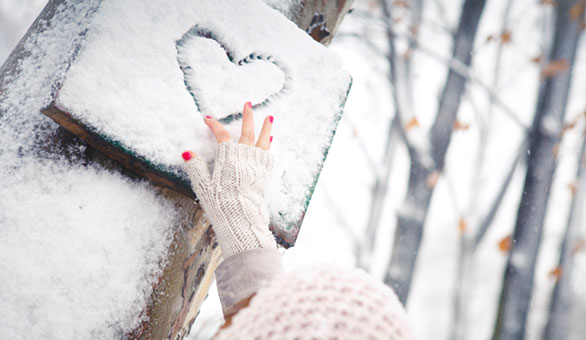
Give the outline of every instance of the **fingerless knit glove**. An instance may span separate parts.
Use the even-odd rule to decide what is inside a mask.
[[[192,187],[203,208],[205,213],[215,232],[223,254],[224,258],[249,250],[263,248],[276,249],[276,242],[268,227],[269,221],[267,203],[265,199],[265,190],[271,173],[273,161],[270,153],[257,147],[235,143],[230,141],[219,144],[213,174],[210,175],[206,162],[199,157],[193,158],[186,163],[186,171],[191,181]]]

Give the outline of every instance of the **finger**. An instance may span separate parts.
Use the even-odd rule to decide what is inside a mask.
[[[275,118],[271,115],[270,115],[265,118],[258,140],[256,146],[264,150],[266,150],[270,149],[270,147],[272,140],[271,132],[274,119]]]
[[[198,157],[196,156],[198,155],[191,151],[184,151],[186,152],[182,153],[182,157],[186,162],[193,158]]]
[[[255,138],[253,115],[252,106],[250,102],[246,102],[243,109],[242,125],[242,129],[240,138],[239,143],[248,145],[253,146]]]
[[[190,151],[185,151],[182,155],[182,157],[185,161],[185,169],[191,181],[193,187],[195,191],[197,191],[198,187],[201,183],[205,183],[210,181],[210,175],[205,161],[197,156],[194,152]],[[199,197],[199,193],[196,192],[196,196],[197,194]]]
[[[223,125],[213,118],[209,116],[207,116],[204,120],[204,121],[208,127],[212,130],[212,132],[215,136],[218,143],[226,142],[231,140],[231,137],[229,133],[224,127]]]

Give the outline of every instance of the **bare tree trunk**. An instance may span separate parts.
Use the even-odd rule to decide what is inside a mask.
[[[400,134],[401,117],[412,115],[413,100],[412,77],[412,58],[396,58],[394,35],[392,31],[392,17],[387,3],[383,0],[383,19],[388,31],[389,46],[393,45],[388,54],[390,74],[388,79],[393,87],[395,102],[395,115],[389,125],[382,162],[381,170],[377,172],[371,195],[371,203],[364,241],[361,246],[357,262],[360,267],[367,270],[371,263],[372,254],[374,250],[377,233],[388,188],[391,167],[393,163],[394,156]],[[411,3],[409,30],[415,34],[409,40],[408,53],[416,47],[417,33],[422,20],[423,8],[423,0],[417,0]],[[399,104],[399,100],[404,101]]]
[[[438,175],[443,169],[445,157],[452,133],[452,129],[459,107],[461,97],[465,89],[466,77],[450,69],[439,103],[436,119],[430,131],[427,143],[431,149],[431,154],[427,154],[428,150],[421,150],[411,143],[407,143],[411,160],[411,167],[408,188],[405,200],[398,214],[395,234],[390,263],[386,272],[385,282],[395,290],[401,302],[406,303],[413,275],[414,268],[423,233],[424,226],[434,188],[429,179]],[[467,67],[471,64],[473,47],[477,28],[486,0],[465,0],[461,14],[459,26],[454,37],[453,58]]]
[[[578,163],[576,190],[574,191],[566,228],[560,248],[559,261],[559,266],[561,273],[554,287],[550,304],[549,315],[543,338],[545,340],[568,340],[571,329],[572,309],[575,304],[573,299],[574,297],[571,284],[575,255],[574,248],[578,244],[580,229],[584,221],[583,216],[583,212],[586,202],[586,169],[584,166],[586,159],[586,137],[582,145],[580,156]]]
[[[460,237],[459,244],[459,256],[456,268],[456,285],[453,304],[454,308],[454,322],[452,326],[451,335],[451,339],[465,339],[466,327],[466,302],[467,288],[465,277],[473,269],[475,251],[495,218],[507,191],[510,186],[512,179],[517,168],[519,167],[527,148],[527,140],[524,140],[519,147],[516,156],[512,162],[506,175],[501,184],[497,193],[488,210],[480,221],[476,232],[472,235],[466,235],[463,231]]]
[[[452,323],[451,336],[449,337],[453,340],[465,339],[466,329],[466,298],[467,292],[466,277],[469,271],[473,269],[472,264],[474,260],[474,253],[477,245],[484,234],[483,230],[487,230],[497,212],[517,166],[520,155],[518,154],[515,159],[509,173],[504,182],[486,218],[480,226],[478,234],[479,239],[471,240],[470,233],[461,230],[459,237],[458,255],[456,267],[456,284],[454,289],[453,308],[454,319]],[[483,125],[479,117],[480,128],[479,149],[476,157],[475,168],[473,183],[473,189],[481,191],[482,189],[481,180],[480,180],[484,163],[487,145],[487,141],[490,131],[491,120],[495,103],[494,98],[490,98],[486,120]],[[500,71],[504,44],[501,40],[495,53],[495,61],[493,73],[492,91],[497,92],[500,78]],[[477,194],[472,196],[468,209],[467,219],[475,221],[474,217],[479,218],[478,206],[478,202],[480,195]],[[508,0],[502,15],[503,21],[499,35],[503,36],[507,30],[509,14],[512,6],[513,0]],[[519,152],[524,154],[524,149]]]
[[[493,339],[522,340],[525,335],[527,317],[531,299],[535,266],[542,234],[543,225],[551,185],[556,166],[554,149],[559,142],[571,80],[571,71],[573,66],[577,44],[580,33],[579,20],[570,18],[569,9],[578,1],[570,0],[557,1],[555,33],[549,58],[550,62],[557,66],[558,72],[550,73],[545,70],[541,73],[545,78],[540,87],[537,105],[530,137],[528,164],[523,192],[517,215],[511,251],[507,262]]]

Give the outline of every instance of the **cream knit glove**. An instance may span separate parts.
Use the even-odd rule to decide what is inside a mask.
[[[273,161],[270,153],[257,147],[235,143],[231,141],[219,144],[216,156],[215,167],[211,176],[206,163],[201,157],[194,157],[186,163],[186,171],[191,181],[192,187],[214,229],[223,254],[224,258],[249,250],[264,248],[276,249],[276,242],[268,227],[269,221],[267,203],[265,199],[265,190],[271,173]]]

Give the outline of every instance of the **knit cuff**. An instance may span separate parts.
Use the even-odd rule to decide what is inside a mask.
[[[217,268],[215,272],[218,291],[224,315],[226,317],[233,315],[240,309],[239,302],[255,294],[262,285],[283,273],[283,267],[281,255],[277,250],[271,249],[255,249],[231,256],[225,259]]]
[[[244,144],[236,143],[232,141],[228,141],[219,144],[217,155],[217,161],[226,162],[226,161],[235,160],[254,161],[255,164],[271,169],[273,164],[273,158],[271,153],[267,150],[263,150],[257,147]]]

